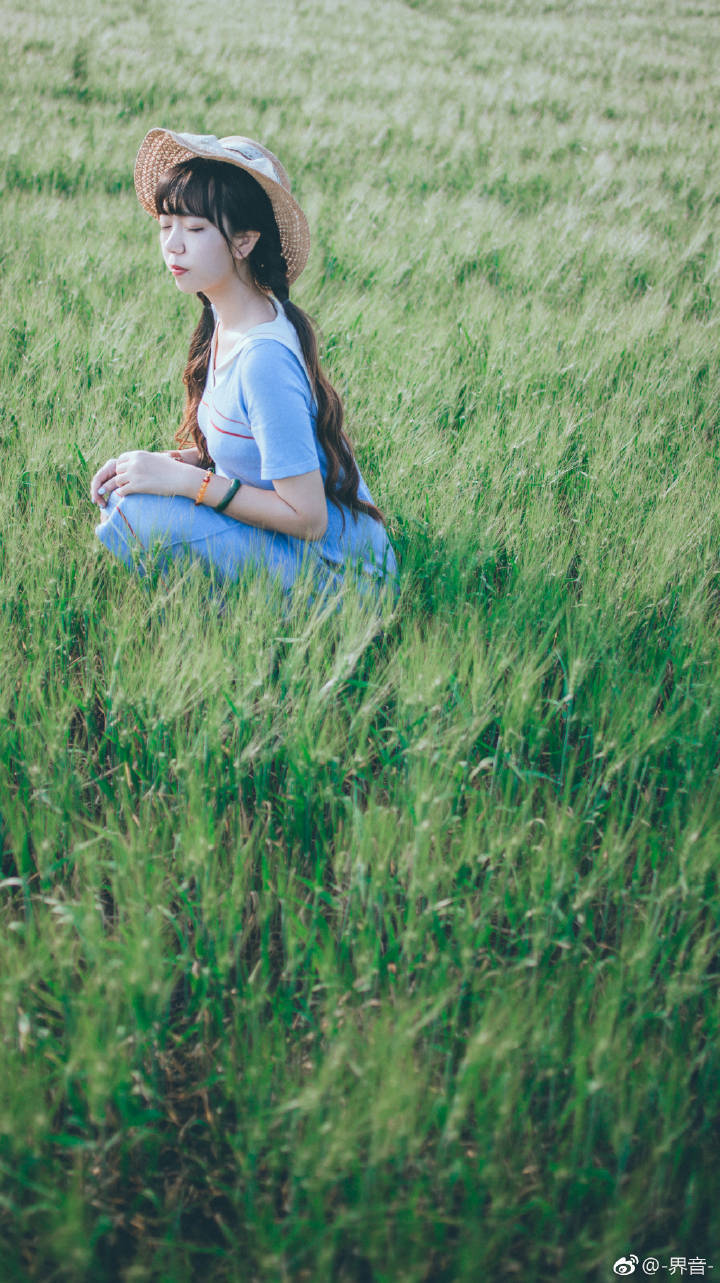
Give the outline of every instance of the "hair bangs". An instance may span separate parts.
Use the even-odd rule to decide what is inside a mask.
[[[155,210],[158,217],[162,215],[194,216],[206,219],[222,230],[222,223],[218,187],[214,174],[202,171],[208,162],[191,160],[181,162],[167,170],[158,181],[155,192]]]

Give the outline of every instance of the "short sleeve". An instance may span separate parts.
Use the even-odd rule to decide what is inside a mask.
[[[239,366],[244,401],[247,408],[249,421],[261,458],[261,480],[275,480],[306,473],[321,468],[313,428],[313,401],[306,373],[298,359],[285,344],[270,338],[261,338],[254,342],[240,357]]]

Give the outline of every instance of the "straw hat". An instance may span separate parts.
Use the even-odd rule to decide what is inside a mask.
[[[288,270],[289,283],[296,281],[306,264],[310,243],[308,224],[304,214],[290,192],[290,180],[279,160],[267,149],[253,140],[240,136],[231,136],[220,139],[210,135],[183,134],[160,128],[152,128],[140,146],[135,165],[134,176],[136,191],[141,204],[153,217],[157,217],[154,200],[158,179],[174,164],[195,157],[223,161],[242,169],[253,177],[268,195],[272,205]]]

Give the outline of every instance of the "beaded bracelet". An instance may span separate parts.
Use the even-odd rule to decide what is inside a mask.
[[[204,475],[194,502],[196,506],[201,503],[208,485],[213,474],[211,470],[207,470]]]
[[[234,479],[231,483],[220,502],[215,507],[215,512],[220,512],[224,511],[240,488],[242,483],[239,479]]]

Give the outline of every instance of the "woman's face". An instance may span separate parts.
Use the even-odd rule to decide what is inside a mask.
[[[174,276],[179,289],[184,293],[204,293],[210,297],[215,293],[224,289],[237,274],[233,256],[224,237],[217,227],[207,219],[193,215],[161,214],[159,219],[161,249],[165,263]]]

